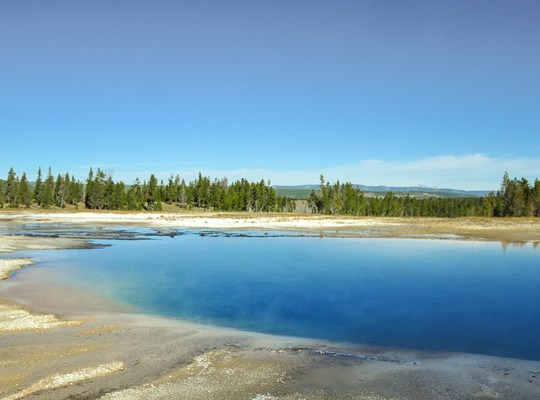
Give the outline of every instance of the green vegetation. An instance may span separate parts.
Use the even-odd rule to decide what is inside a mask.
[[[57,207],[62,209],[67,207],[100,210],[162,210],[165,204],[170,205],[167,209],[176,208],[227,211],[274,212],[295,212],[296,202],[293,198],[276,193],[275,189],[263,180],[259,182],[252,182],[242,179],[230,184],[226,178],[212,180],[199,173],[198,178],[188,184],[178,176],[169,178],[167,183],[161,182],[152,174],[148,180],[142,183],[137,179],[130,187],[120,181],[115,182],[112,177],[99,169],[94,173],[91,167],[86,183],[77,180],[68,173],[58,174],[55,180],[50,167],[44,179],[40,168],[33,189],[24,172],[19,179],[12,167],[5,180],[0,180],[0,208],[7,207],[13,208],[37,206],[43,208]],[[499,217],[515,216],[520,217],[540,217],[540,182],[537,178],[532,186],[525,178],[511,180],[505,172],[499,191],[485,196],[435,197],[420,198],[406,194],[397,195],[389,191],[383,196],[367,196],[360,188],[350,183],[327,183],[322,175],[319,190],[311,190],[307,199],[307,211],[312,213],[336,215],[383,216],[459,217],[472,216]]]
[[[168,183],[161,182],[152,174],[147,182],[140,183],[138,179],[129,187],[120,181],[115,182],[112,177],[99,169],[95,173],[91,167],[85,184],[66,173],[57,175],[55,179],[50,168],[44,180],[40,167],[33,192],[24,172],[20,179],[11,167],[6,181],[0,181],[0,208],[7,207],[13,208],[37,206],[44,208],[56,207],[61,208],[71,207],[101,210],[163,210],[163,204],[173,205],[180,208],[228,211],[279,212],[292,212],[296,209],[294,201],[286,196],[277,195],[272,187],[263,180],[259,182],[250,182],[244,179],[229,184],[226,178],[213,180],[200,174],[196,180],[187,183],[178,176],[169,178]]]
[[[426,187],[398,187],[376,186],[369,186],[354,184],[353,188],[362,190],[365,196],[370,197],[384,197],[386,193],[391,192],[398,196],[402,196],[409,195],[416,198],[445,197],[478,197],[487,195],[489,191],[472,191],[449,189],[445,189]],[[298,185],[296,186],[273,186],[277,194],[283,195],[300,200],[307,200],[313,190],[319,189],[319,185]]]
[[[319,191],[312,190],[308,200],[309,209],[314,213],[325,214],[337,214],[367,216],[411,216],[434,217],[454,217],[477,216],[495,217],[517,216],[540,216],[540,182],[537,178],[532,187],[525,178],[511,180],[505,172],[500,189],[496,194],[492,192],[482,197],[417,198],[408,195],[398,196],[388,191],[384,197],[367,197],[360,189],[356,188],[350,183],[340,184],[339,181],[332,185],[324,180],[322,175]]]

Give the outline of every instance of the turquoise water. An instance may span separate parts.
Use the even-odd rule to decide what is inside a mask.
[[[200,231],[188,231],[177,237],[155,237],[150,240],[108,241],[111,246],[99,249],[55,252],[43,258],[39,266],[52,269],[68,283],[77,284],[118,301],[132,305],[143,312],[261,332],[371,345],[430,350],[459,351],[540,360],[540,250],[531,246],[503,248],[497,243],[443,240],[432,240],[290,237],[252,233],[251,237],[223,234],[200,235]]]

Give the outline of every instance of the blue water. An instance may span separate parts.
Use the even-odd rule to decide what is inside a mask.
[[[41,262],[41,267],[54,269],[68,283],[80,285],[115,300],[135,306],[140,311],[218,325],[262,332],[372,345],[430,350],[459,351],[540,360],[540,250],[531,246],[502,248],[498,243],[432,240],[290,237],[253,237],[201,236],[195,231],[181,236],[132,241],[110,241],[111,247],[80,251],[63,251]]]

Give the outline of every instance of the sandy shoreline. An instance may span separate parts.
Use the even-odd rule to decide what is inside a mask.
[[[540,218],[423,218],[326,216],[307,214],[267,214],[196,212],[168,213],[163,212],[139,213],[117,212],[39,212],[4,211],[0,213],[0,223],[12,221],[29,224],[57,224],[137,226],[160,228],[254,229],[305,231],[313,231],[328,235],[370,237],[455,238],[509,242],[525,242],[540,243]]]
[[[34,399],[168,399],[172,398],[209,399],[416,399],[495,398],[534,399],[540,397],[540,362],[464,354],[427,353],[394,349],[355,348],[305,339],[276,337],[194,324],[128,313],[109,305],[97,306],[83,293],[78,294],[87,308],[74,304],[62,304],[60,299],[77,297],[59,287],[43,288],[40,299],[37,274],[27,282],[21,279],[0,281],[0,400],[13,400],[30,396]],[[25,224],[71,226],[139,226],[166,229],[202,228],[207,229],[242,229],[305,230],[340,236],[494,240],[504,243],[540,243],[540,222],[536,220],[439,219],[369,218],[345,218],[279,215],[253,216],[239,214],[91,213],[1,212],[0,231],[10,225]],[[89,247],[85,240],[77,238],[0,234],[0,273],[5,279],[14,270],[32,264],[31,258],[13,258],[13,251]]]
[[[0,264],[0,280],[7,279],[13,272],[26,266],[33,265],[34,261],[30,258],[15,258],[11,259],[4,259]]]

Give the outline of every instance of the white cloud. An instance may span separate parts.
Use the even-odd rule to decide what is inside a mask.
[[[167,180],[171,174],[177,174],[189,181],[196,178],[199,172],[212,178],[226,177],[231,181],[243,178],[254,181],[271,179],[272,184],[283,185],[317,184],[321,173],[329,183],[337,180],[369,185],[442,187],[469,190],[498,190],[503,173],[508,170],[510,177],[524,177],[532,181],[537,177],[540,178],[540,159],[526,158],[496,158],[481,154],[464,154],[462,155],[442,155],[407,161],[392,161],[375,159],[363,160],[350,164],[327,166],[315,169],[246,168],[238,169],[200,168],[178,165],[104,165],[100,167],[106,171],[113,170],[114,178],[130,183],[138,176],[141,180],[147,180],[150,173],[154,173],[160,179]]]
[[[350,165],[338,166],[328,169],[328,178],[331,180],[338,176],[345,177],[352,182],[370,185],[405,186],[412,186],[421,185],[473,190],[477,189],[496,190],[499,186],[503,173],[508,170],[510,176],[525,177],[531,180],[540,176],[540,159],[530,159],[520,158],[512,159],[494,158],[481,154],[466,154],[462,155],[444,155],[408,161],[363,161]]]
[[[409,171],[442,170],[452,170],[470,168],[476,169],[484,166],[488,166],[492,159],[481,154],[466,154],[461,156],[446,155],[444,156],[431,157],[402,164],[400,170]]]

